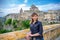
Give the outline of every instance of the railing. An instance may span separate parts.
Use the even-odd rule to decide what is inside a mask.
[[[60,25],[56,24],[57,25],[50,25],[51,28],[50,28],[46,30],[43,31],[45,31],[43,35],[44,35],[44,39],[47,40],[56,40],[54,39],[60,35]]]
[[[53,25],[47,25],[42,28],[44,29],[43,36],[44,36],[44,40],[53,40],[58,36],[60,35],[60,24],[55,24]],[[29,31],[29,29],[24,29],[26,30],[16,31],[7,33],[1,34],[0,35],[0,40],[21,40],[23,39],[26,40],[24,39],[26,35]]]

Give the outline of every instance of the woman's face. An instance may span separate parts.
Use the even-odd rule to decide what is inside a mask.
[[[38,18],[38,17],[39,16],[35,15],[32,17],[31,18],[36,21]]]

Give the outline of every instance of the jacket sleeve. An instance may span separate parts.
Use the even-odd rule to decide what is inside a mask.
[[[39,26],[39,34],[42,35],[43,33],[43,27],[41,22],[40,21],[38,28]]]

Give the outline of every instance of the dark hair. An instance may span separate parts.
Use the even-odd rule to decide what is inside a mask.
[[[32,17],[36,15],[37,17],[38,15],[38,14],[34,12],[31,16],[32,16]]]
[[[34,17],[35,15],[38,16],[38,14],[34,12],[35,13],[32,13],[31,17]],[[33,23],[35,21],[32,19],[31,23]],[[35,20],[38,21],[38,20],[39,19]]]

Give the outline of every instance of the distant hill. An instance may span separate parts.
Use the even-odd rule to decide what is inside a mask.
[[[3,24],[5,22],[6,18],[2,17],[0,17],[0,20]]]

